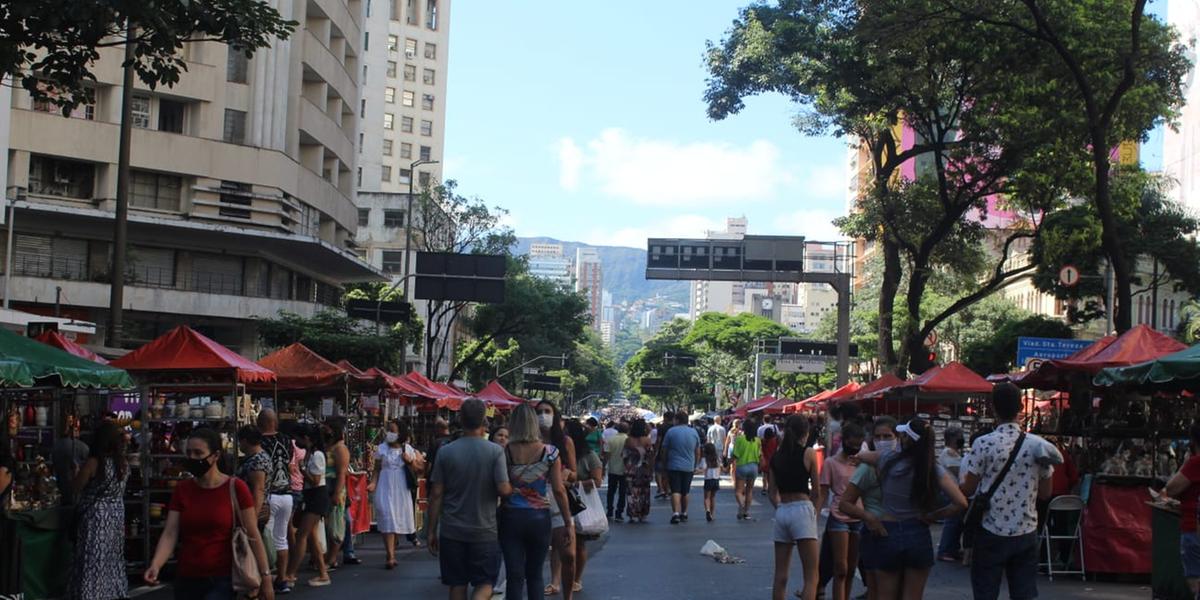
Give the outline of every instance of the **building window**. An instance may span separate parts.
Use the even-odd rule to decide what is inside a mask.
[[[220,201],[222,205],[218,211],[221,216],[248,220],[251,218],[252,188],[250,184],[222,180],[220,188]]]
[[[433,126],[432,121],[428,120],[421,120],[421,128],[420,132],[422,136],[431,136]]]
[[[177,133],[184,133],[184,128],[186,109],[186,105],[182,102],[160,99],[158,111],[158,130],[163,131]]]
[[[382,152],[384,156],[392,156],[393,150],[393,140],[387,139],[382,140]]]
[[[91,199],[94,194],[94,165],[90,163],[60,159],[37,155],[31,157],[28,188],[30,194],[79,199]]]
[[[401,273],[403,269],[404,251],[382,251],[382,270],[386,273]]]
[[[405,39],[405,57],[410,60],[415,58],[417,55],[417,40],[411,39]]]
[[[401,121],[401,128],[402,132],[409,133],[413,133],[413,118],[408,116],[402,116]]]
[[[364,139],[364,134],[360,132],[358,136],[358,152],[360,155],[363,151]]]
[[[362,174],[363,170],[362,167],[358,167],[356,175],[356,185],[360,187],[362,186]]]
[[[394,127],[394,115],[391,113],[384,113],[384,129],[388,130],[392,130]]]
[[[248,59],[243,51],[229,45],[227,55],[227,70],[226,77],[228,82],[241,83],[247,83],[248,79]]]
[[[368,65],[363,65],[362,70],[362,79],[361,83],[365,85],[367,82]]]
[[[437,0],[427,0],[426,11],[426,28],[433,30],[437,30],[438,26],[438,9]]]
[[[396,77],[397,71],[397,61],[388,61],[386,69],[386,76],[392,78]]]
[[[245,133],[247,112],[231,109],[224,109],[224,116],[223,141],[235,144],[245,144]]]
[[[92,96],[91,102],[82,103],[77,106],[70,112],[69,117],[87,120],[94,120],[96,112],[96,104],[95,91],[91,90]],[[62,108],[52,102],[50,98],[40,98],[32,100],[32,110],[62,116]],[[40,87],[52,95],[56,95],[53,89],[39,84]]]
[[[435,70],[427,68],[423,70],[423,83],[429,85],[434,85],[436,81],[436,77]]]
[[[406,185],[411,182],[411,175],[412,171],[409,169],[400,169],[398,182]]]
[[[386,165],[381,167],[381,181],[387,182],[391,182],[392,170],[391,166]]]
[[[384,97],[385,95],[385,103],[394,103],[395,99],[395,88],[391,87],[386,87]]]
[[[434,95],[430,94],[422,94],[422,109],[427,110],[434,110]]]
[[[431,176],[429,172],[423,172],[418,173],[418,182],[419,186],[424,188],[429,186],[431,182]]]
[[[397,209],[384,209],[384,226],[390,228],[399,228],[405,226],[405,211]]]
[[[402,92],[402,105],[408,107],[413,107],[414,105],[415,96],[414,92],[406,90]]]
[[[130,111],[132,119],[132,126],[138,128],[149,129],[151,124],[150,117],[150,97],[141,95],[134,95],[132,98]]]
[[[412,149],[413,147],[411,143],[402,142],[401,144],[400,157],[406,159],[412,159]]]
[[[425,161],[431,160],[431,146],[420,146],[419,155],[420,160]]]
[[[418,22],[418,18],[416,11],[415,0],[406,0],[406,23],[409,25],[416,25]]]
[[[435,60],[437,51],[435,44],[426,42],[424,48],[424,57],[427,59]]]
[[[404,80],[409,82],[415,81],[416,75],[416,66],[407,63],[404,67]]]
[[[364,39],[363,50],[365,51],[369,50],[369,32],[364,32]],[[389,36],[389,38],[391,37],[393,36]]]
[[[388,50],[389,54],[394,54],[398,52],[398,37],[395,35],[388,35]]]
[[[129,202],[131,207],[145,208],[168,211],[179,211],[182,186],[181,177],[136,170],[131,172],[131,191]]]
[[[357,209],[358,219],[357,223],[359,227],[365,227],[369,225],[370,209],[364,208]]]

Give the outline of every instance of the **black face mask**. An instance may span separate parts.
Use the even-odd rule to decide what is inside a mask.
[[[183,461],[183,465],[184,469],[195,477],[198,478],[208,472],[212,465],[208,460],[208,456],[201,458],[185,458]]]
[[[861,449],[861,442],[857,445],[844,445],[843,450],[847,456],[852,456],[858,454]]]

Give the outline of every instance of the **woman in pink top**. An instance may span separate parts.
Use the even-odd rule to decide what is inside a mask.
[[[820,472],[820,481],[822,489],[822,498],[826,498],[830,513],[825,533],[829,540],[831,553],[833,578],[833,600],[849,600],[853,583],[852,573],[858,562],[859,533],[863,523],[839,511],[838,503],[858,465],[858,460],[855,456],[861,447],[865,436],[864,428],[856,423],[850,422],[843,425],[841,435],[841,451],[825,462]]]
[[[303,477],[300,467],[306,457],[306,450],[297,446],[294,440],[292,442],[293,450],[291,459],[289,463],[289,471],[291,486],[291,493],[294,505],[297,509],[293,514],[293,522],[289,524],[288,535],[289,548],[295,548],[295,538],[296,530],[294,518],[299,515],[303,490]]]

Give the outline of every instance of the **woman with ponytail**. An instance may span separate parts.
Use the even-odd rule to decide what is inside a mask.
[[[934,432],[924,420],[915,418],[895,428],[900,447],[859,453],[860,460],[878,466],[883,514],[880,518],[887,534],[877,538],[875,550],[879,597],[915,600],[923,597],[925,585],[934,562],[933,543],[928,523],[945,518],[966,509],[967,502],[953,477],[936,462],[934,444]],[[940,492],[950,499],[950,504],[942,506]]]
[[[814,600],[817,594],[819,550],[816,507],[820,505],[819,471],[815,450],[806,446],[809,430],[807,418],[792,414],[787,420],[782,441],[769,466],[772,477],[771,496],[776,509],[774,522],[775,565],[772,600],[782,600],[786,597],[792,547],[796,547],[802,563],[804,585],[800,597],[804,600]]]

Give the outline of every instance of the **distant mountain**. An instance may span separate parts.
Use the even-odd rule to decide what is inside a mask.
[[[647,261],[647,252],[643,249],[607,246],[595,246],[577,242],[563,241],[545,237],[519,237],[513,253],[521,256],[527,254],[532,243],[554,243],[563,245],[565,255],[573,260],[577,249],[582,248],[595,248],[600,254],[604,289],[612,293],[615,305],[627,301],[632,302],[636,300],[653,298],[657,295],[687,305],[689,298],[689,282],[677,281],[649,281],[644,278]]]

